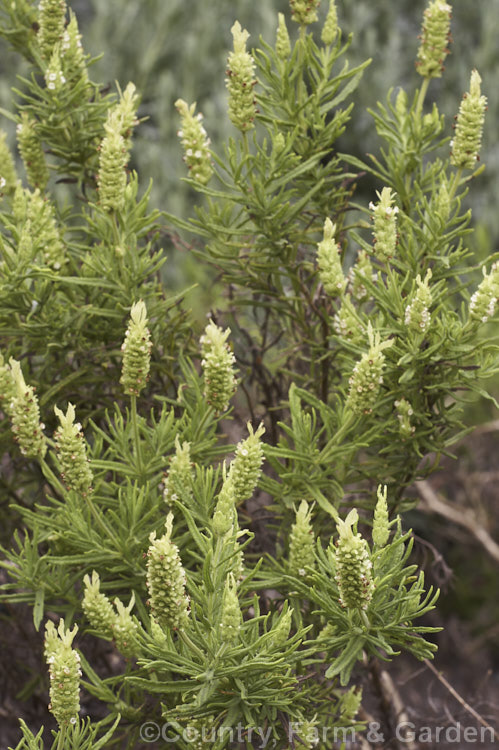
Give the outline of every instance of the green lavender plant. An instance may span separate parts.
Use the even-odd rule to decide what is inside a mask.
[[[404,649],[421,659],[433,657],[432,626],[415,622],[435,607],[437,595],[409,559],[414,537],[403,529],[400,513],[411,505],[404,490],[424,475],[460,435],[462,393],[482,393],[482,378],[497,372],[495,344],[479,327],[494,316],[498,294],[496,257],[489,258],[477,289],[467,242],[472,216],[463,209],[481,141],[485,102],[476,73],[459,113],[453,147],[436,103],[428,107],[432,79],[440,76],[448,38],[448,5],[429,3],[418,61],[421,89],[393,93],[371,113],[382,147],[366,162],[338,151],[338,141],[353,116],[353,96],[368,63],[349,67],[349,48],[334,1],[319,24],[319,3],[290,2],[294,32],[280,15],[275,43],[248,50],[248,32],[235,20],[229,57],[227,118],[234,132],[222,149],[211,150],[193,107],[177,97],[189,184],[203,199],[190,220],[167,216],[181,232],[197,234],[195,256],[215,268],[226,292],[215,300],[205,332],[181,308],[181,296],[166,295],[158,275],[164,260],[158,237],[166,231],[158,212],[149,213],[138,175],[125,169],[131,154],[139,99],[133,83],[113,97],[90,79],[91,60],[83,51],[75,18],[62,3],[45,2],[36,12],[43,33],[30,33],[32,12],[4,8],[13,41],[34,67],[17,94],[20,151],[31,190],[18,183],[1,203],[0,319],[5,323],[0,363],[1,409],[10,416],[1,440],[10,446],[16,437],[22,451],[11,458],[7,472],[22,528],[2,551],[7,580],[1,598],[31,605],[37,629],[46,615],[66,618],[58,633],[49,624],[46,651],[55,660],[59,648],[64,679],[52,681],[58,730],[55,747],[137,747],[146,721],[161,723],[180,750],[190,746],[182,731],[267,727],[276,747],[288,747],[285,728],[296,724],[303,745],[314,746],[316,727],[357,727],[361,698],[353,676],[372,658],[390,659]],[[74,634],[84,629],[115,652],[113,672],[102,676],[72,644]],[[78,661],[83,688],[103,704],[103,722],[77,720],[75,666]],[[354,195],[362,172],[377,183],[367,201]],[[23,724],[20,746],[40,747],[41,739]],[[227,732],[216,739],[218,750],[231,746]],[[64,706],[56,690],[69,677]]]

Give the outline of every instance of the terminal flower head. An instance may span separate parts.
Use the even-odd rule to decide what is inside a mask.
[[[180,559],[178,548],[171,540],[173,521],[173,514],[169,512],[166,522],[166,533],[158,539],[153,531],[150,537],[150,544],[147,554],[147,567],[146,582],[149,595],[149,603],[152,615],[158,624],[164,629],[179,629],[185,625],[189,614],[189,598],[185,591],[186,581],[185,572]]]
[[[420,38],[421,41],[418,52],[416,66],[418,73],[425,78],[434,78],[441,77],[444,69],[444,60],[449,53],[450,33],[450,27],[452,8],[450,4],[441,0],[431,0],[424,12],[422,31]]]
[[[289,567],[294,575],[303,576],[307,575],[306,567],[313,568],[315,564],[315,538],[311,518],[312,509],[306,501],[302,500],[296,512],[296,517],[295,522],[292,526],[290,534],[289,549]]]
[[[229,573],[226,580],[224,590],[222,604],[220,628],[220,635],[222,642],[231,645],[237,642],[242,621],[242,617],[238,598],[237,587],[232,573]]]
[[[38,134],[36,121],[29,116],[26,112],[22,112],[21,119],[16,129],[18,148],[25,167],[28,181],[31,186],[44,191],[47,185],[49,174],[42,145]]]
[[[65,0],[40,0],[38,11],[38,32],[37,36],[42,56],[46,60],[50,60],[55,45],[63,39],[67,8]]]
[[[93,571],[91,576],[85,575],[83,582],[84,584],[84,594],[82,602],[82,609],[92,628],[102,636],[107,638],[111,638],[113,634],[113,626],[116,618],[116,614],[108,597],[100,591],[100,579],[97,572]]]
[[[229,54],[226,73],[227,73],[226,84],[229,95],[229,117],[232,123],[240,130],[244,132],[254,127],[253,123],[256,113],[256,102],[253,89],[256,83],[254,75],[255,64],[253,59],[246,49],[246,42],[249,37],[249,33],[241,28],[240,22],[236,21],[231,30],[233,37],[233,51]]]
[[[394,404],[397,412],[397,416],[399,423],[399,430],[402,441],[404,441],[408,438],[415,432],[416,428],[411,422],[411,418],[414,413],[413,409],[409,401],[404,398],[402,398],[395,401]]]
[[[348,515],[345,521],[339,520],[337,526],[339,536],[336,549],[336,579],[340,595],[340,603],[343,607],[351,609],[367,609],[374,590],[374,585],[372,577],[372,564],[368,544],[359,533],[354,533],[352,526],[356,526],[358,518],[357,510],[353,509]]]
[[[45,425],[40,422],[40,416],[38,400],[34,392],[34,387],[26,384],[19,362],[11,358],[9,362],[15,386],[15,394],[9,408],[14,438],[24,456],[32,458],[44,458],[47,448],[46,439],[43,433]]]
[[[126,332],[124,341],[122,345],[123,357],[122,373],[120,381],[126,393],[130,395],[139,395],[145,386],[147,381],[150,367],[150,357],[152,345],[150,338],[150,332],[147,326],[147,310],[144,302],[140,300],[131,307],[129,326]]]
[[[190,453],[190,442],[184,442],[181,444],[177,434],[175,441],[175,452],[170,458],[169,466],[164,483],[163,498],[168,505],[178,500],[184,502],[192,497],[192,487],[194,478]]]
[[[492,266],[488,274],[483,267],[483,279],[478,288],[473,294],[470,300],[469,309],[469,316],[472,321],[484,323],[493,316],[499,296],[499,262],[496,261]]]
[[[249,422],[247,425],[249,436],[237,445],[234,459],[231,463],[228,476],[233,485],[236,502],[239,504],[248,499],[252,496],[261,473],[261,466],[263,462],[263,447],[260,439],[265,431],[263,424],[260,425],[254,433],[252,426]]]
[[[290,0],[291,11],[292,15],[292,20],[298,23],[302,26],[309,25],[312,23],[317,21],[318,17],[317,10],[320,4],[320,0]]]
[[[202,123],[203,117],[201,113],[195,114],[196,103],[189,106],[183,99],[177,99],[175,105],[181,117],[181,129],[177,132],[184,150],[184,155],[183,159],[189,171],[189,177],[203,184],[207,184],[213,172],[210,150],[210,140]]]
[[[230,333],[230,329],[223,330],[211,320],[200,339],[203,371],[205,387],[205,396],[209,404],[219,413],[223,412],[229,407],[229,402],[235,391],[237,382],[234,369],[235,357],[227,341]]]
[[[387,486],[378,485],[377,494],[377,501],[374,513],[373,527],[372,534],[373,541],[377,547],[384,547],[388,541],[389,535],[389,525],[387,499]]]
[[[63,481],[67,488],[75,491],[86,497],[92,490],[93,475],[89,465],[89,461],[87,457],[85,441],[81,424],[75,421],[75,407],[69,402],[66,414],[54,406],[55,413],[61,424],[54,434],[57,454],[61,467],[61,474]]]
[[[276,52],[279,59],[283,60],[287,60],[291,53],[291,45],[289,35],[286,24],[284,14],[278,12],[278,26],[276,38]]]
[[[318,243],[317,261],[318,265],[320,279],[327,294],[332,298],[343,295],[347,282],[343,274],[341,260],[341,248],[334,238],[336,227],[329,218],[326,218],[323,231],[323,240]]]
[[[370,320],[368,326],[369,349],[355,366],[349,381],[349,391],[346,403],[355,414],[370,414],[377,401],[383,378],[382,374],[385,366],[385,356],[383,350],[393,344],[393,340],[381,341],[379,332],[374,332]]]
[[[321,37],[323,44],[328,45],[333,44],[338,34],[338,21],[336,4],[335,0],[330,0],[329,7],[325,22],[322,30]]]
[[[432,303],[432,298],[431,291],[429,287],[429,280],[431,279],[432,273],[429,268],[423,282],[419,273],[416,278],[416,283],[417,287],[412,296],[411,302],[406,306],[405,311],[404,322],[409,332],[425,334],[429,328],[431,320],[431,316],[429,309]]]
[[[80,666],[80,656],[72,647],[72,643],[78,629],[76,624],[72,630],[66,630],[62,618],[57,629],[50,620],[46,625],[46,655],[50,678],[50,698],[49,709],[56,719],[60,727],[66,726],[77,723],[80,709],[80,680],[82,673]]]
[[[372,212],[374,244],[374,252],[377,259],[384,263],[394,256],[397,243],[397,215],[399,210],[397,206],[393,205],[395,201],[395,195],[390,188],[386,187],[382,189],[381,193],[377,192],[379,200],[376,204],[372,202],[368,205]]]
[[[456,120],[454,137],[451,143],[451,154],[450,161],[452,165],[458,168],[473,169],[479,159],[485,113],[487,106],[487,98],[481,94],[481,77],[474,69],[471,75],[469,92],[463,96]]]

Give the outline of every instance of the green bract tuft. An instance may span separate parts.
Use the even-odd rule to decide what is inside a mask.
[[[471,74],[469,93],[463,95],[456,121],[454,137],[451,143],[451,156],[450,161],[452,165],[460,169],[474,169],[479,158],[479,153],[481,146],[483,126],[487,104],[487,98],[481,94],[481,77],[475,69]]]
[[[317,10],[320,4],[320,0],[290,0],[291,11],[293,20],[303,26],[305,26],[315,22],[318,18]]]
[[[54,46],[62,40],[64,33],[65,21],[67,9],[65,0],[40,0],[38,23],[39,27],[38,32],[38,41],[43,58],[49,61],[53,53]]]
[[[441,77],[444,69],[444,61],[449,53],[450,35],[450,27],[452,8],[450,4],[441,0],[431,0],[425,10],[421,36],[421,41],[417,57],[416,68],[419,74],[426,78],[434,78]]]
[[[391,259],[395,254],[397,242],[397,215],[399,211],[398,207],[393,205],[395,201],[395,196],[390,188],[384,187],[381,192],[377,192],[379,200],[377,204],[371,203],[368,205],[372,212],[374,244],[374,253],[376,258],[383,263]]]
[[[17,139],[19,151],[23,161],[29,183],[34,187],[44,191],[47,185],[49,174],[45,159],[45,156],[37,130],[37,122],[23,112],[21,120],[17,126]]]
[[[143,390],[147,382],[150,368],[150,356],[152,345],[150,338],[150,332],[147,326],[147,312],[144,301],[140,300],[132,306],[130,314],[130,322],[125,335],[125,339],[122,345],[123,358],[122,373],[120,380],[125,392],[129,395],[136,396]]]
[[[349,513],[345,521],[339,520],[337,527],[339,535],[336,550],[336,580],[340,594],[340,600],[341,606],[351,609],[361,609],[366,610],[372,597],[374,586],[372,575],[372,564],[368,544],[359,533],[354,533],[352,527],[356,522],[358,513],[354,510]]]
[[[315,559],[315,538],[311,518],[312,510],[306,501],[302,500],[296,512],[296,518],[290,533],[288,565],[291,573],[303,577],[307,577],[309,570],[314,567]]]
[[[248,499],[253,495],[259,478],[261,473],[261,468],[263,461],[263,448],[260,438],[266,430],[262,423],[254,433],[252,426],[249,422],[247,426],[249,437],[242,441],[237,445],[234,459],[231,463],[228,476],[228,481],[232,483],[235,496],[236,503],[239,504]]]
[[[330,297],[342,296],[347,282],[343,274],[341,260],[341,249],[334,239],[336,227],[329,218],[325,220],[323,240],[318,245],[317,259],[319,270],[319,275],[325,290]]]
[[[72,404],[68,404],[66,415],[55,406],[54,410],[60,422],[60,426],[54,435],[57,454],[61,467],[61,476],[67,488],[78,492],[85,498],[92,490],[93,475],[89,465],[82,427],[80,423],[75,423],[75,409]]]
[[[111,638],[113,634],[113,628],[116,618],[116,614],[108,597],[100,591],[100,581],[99,574],[94,570],[91,575],[86,575],[83,580],[84,586],[84,595],[82,601],[82,609],[92,628],[105,638]]]
[[[209,148],[210,142],[205,129],[202,124],[203,117],[201,113],[195,114],[196,103],[189,106],[183,99],[177,99],[175,105],[181,117],[181,128],[177,133],[181,141],[184,151],[183,159],[189,171],[189,177],[203,184],[207,184],[211,177],[213,170]]]
[[[186,577],[181,562],[177,547],[171,540],[173,520],[173,514],[169,513],[166,523],[166,533],[158,539],[155,533],[151,534],[150,541],[151,543],[147,552],[147,572],[146,579],[149,596],[149,603],[153,617],[164,630],[175,630],[183,628],[187,621],[189,613],[189,598],[185,591]]]
[[[241,28],[240,22],[236,21],[231,30],[234,42],[234,50],[229,54],[226,73],[227,74],[226,83],[229,95],[229,118],[238,129],[245,132],[254,127],[253,123],[256,113],[256,102],[253,88],[256,83],[254,72],[255,65],[252,57],[246,50],[246,42],[249,37],[249,33]]]
[[[15,386],[15,394],[9,408],[14,440],[18,443],[21,453],[28,458],[43,458],[47,450],[46,439],[43,432],[45,425],[40,422],[40,416],[38,400],[34,392],[34,387],[26,384],[23,375],[19,362],[11,358],[9,362]]]
[[[77,724],[80,708],[80,678],[82,674],[80,667],[80,656],[71,646],[78,629],[77,625],[70,631],[65,629],[64,622],[61,618],[57,631],[51,620],[46,624],[46,652],[50,678],[50,700],[49,709],[56,719],[60,727],[66,727]]]
[[[230,333],[230,329],[223,330],[211,321],[206,328],[204,334],[200,339],[203,371],[205,387],[205,395],[208,402],[218,413],[226,411],[229,406],[229,402],[235,391],[237,383],[234,368],[235,358],[227,342]]]
[[[383,380],[383,372],[385,365],[385,357],[383,350],[393,344],[392,340],[381,342],[379,331],[374,333],[370,320],[368,326],[369,350],[363,354],[361,359],[355,366],[349,381],[349,390],[346,404],[357,414],[369,414],[376,405]]]
[[[185,503],[189,501],[192,496],[192,488],[194,477],[190,453],[190,443],[186,442],[180,443],[178,436],[175,437],[175,453],[169,458],[169,467],[164,481],[163,498],[167,504],[172,504],[178,500]]]

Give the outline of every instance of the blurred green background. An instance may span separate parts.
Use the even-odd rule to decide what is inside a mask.
[[[79,0],[72,5],[80,20],[86,49],[95,56],[105,50],[105,55],[93,71],[96,80],[125,83],[132,79],[142,93],[141,115],[150,117],[137,131],[134,158],[143,180],[152,177],[154,181],[153,201],[158,207],[187,217],[193,197],[179,180],[184,174],[177,136],[178,120],[173,104],[178,97],[197,102],[216,151],[226,136],[235,132],[226,117],[225,60],[232,43],[230,28],[236,19],[251,33],[250,45],[257,44],[260,34],[267,42],[274,43],[278,10],[286,15],[290,32],[296,36],[297,24],[291,23],[288,0],[212,0],[208,3],[197,0],[109,0],[104,2]],[[490,100],[481,155],[487,169],[474,186],[470,199],[480,229],[475,240],[492,250],[499,246],[499,215],[496,204],[499,193],[499,145],[496,133],[499,119],[498,81],[499,77],[499,0],[483,2],[456,0],[453,5],[452,35],[454,39],[443,78],[432,81],[428,101],[435,99],[446,118],[449,130],[463,92],[467,90],[471,71],[475,66],[483,77],[482,89]],[[422,16],[426,3],[422,0],[360,0],[353,2],[337,0],[339,22],[345,36],[353,31],[354,37],[349,56],[352,66],[369,57],[374,61],[366,72],[357,94],[351,125],[338,147],[362,156],[369,151],[376,152],[378,145],[372,119],[366,110],[385,98],[389,88],[401,85],[409,92],[421,83],[414,67]],[[322,0],[318,30],[327,10],[328,1]]]

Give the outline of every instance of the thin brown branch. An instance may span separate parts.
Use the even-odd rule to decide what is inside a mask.
[[[378,661],[372,661],[370,665],[370,671],[373,684],[381,698],[381,706],[386,717],[387,725],[391,727],[399,725],[402,722],[408,722],[408,716],[402,699],[392,679],[386,670],[381,669]],[[404,747],[408,750],[417,750],[417,748],[410,738],[404,738]],[[400,750],[401,746],[398,735],[390,738],[390,744]]]
[[[473,437],[482,434],[487,434],[487,433],[499,431],[499,420],[493,420],[483,424],[479,426],[473,430]]]
[[[379,722],[376,721],[374,716],[367,711],[363,706],[361,706],[358,713],[358,718],[369,726],[370,725],[379,726]],[[371,744],[366,738],[360,735],[358,739],[360,743],[361,750],[382,750],[382,745],[375,743]]]
[[[499,733],[474,709],[469,705],[447,680],[435,667],[428,659],[423,659],[424,663],[430,670],[467,712],[471,714],[481,725],[488,729],[492,730],[494,736],[496,740],[499,740]]]
[[[384,699],[390,706],[395,719],[395,724],[409,724],[409,718],[405,706],[399,693],[389,673],[385,670],[381,670],[379,674],[379,683]],[[418,750],[416,745],[408,736],[404,740],[404,747],[408,750]]]
[[[499,545],[492,538],[488,532],[482,525],[478,523],[475,517],[471,512],[460,507],[456,507],[440,498],[431,486],[429,482],[424,479],[415,483],[415,486],[425,504],[421,509],[438,514],[450,521],[467,529],[480,543],[491,557],[497,562],[499,562]]]

